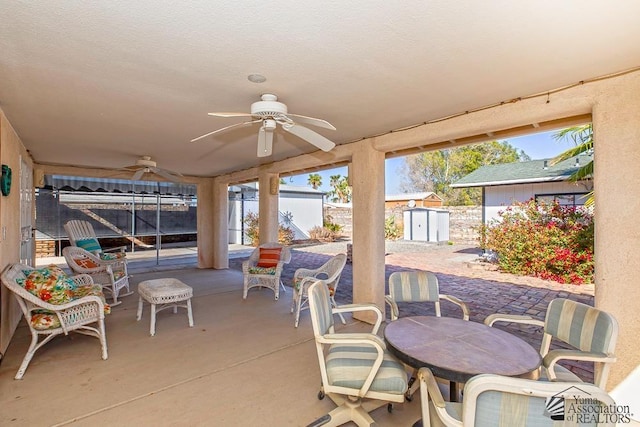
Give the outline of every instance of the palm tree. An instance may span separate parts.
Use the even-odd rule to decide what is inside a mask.
[[[564,129],[553,135],[556,140],[569,139],[573,140],[575,146],[565,151],[552,159],[552,165],[583,153],[592,152],[594,148],[593,131],[591,122],[590,124],[575,126]],[[593,160],[591,160],[581,167],[569,177],[569,182],[576,182],[588,179],[592,179],[594,166]],[[594,194],[592,190],[587,196],[585,204],[588,207],[594,205]]]
[[[309,174],[308,181],[308,185],[309,185],[315,190],[322,186],[322,178],[320,174],[315,173],[313,174]]]

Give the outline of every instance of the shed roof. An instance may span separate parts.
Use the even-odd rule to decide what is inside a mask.
[[[482,166],[451,185],[454,188],[477,187],[505,185],[528,183],[562,181],[566,181],[573,173],[593,159],[593,154],[582,154],[553,165],[551,159],[544,159],[513,163]]]
[[[437,199],[442,200],[440,196],[433,192],[416,192],[414,193],[406,193],[391,195],[386,195],[385,198],[386,201],[394,201],[415,200],[423,200],[432,197],[439,198]]]

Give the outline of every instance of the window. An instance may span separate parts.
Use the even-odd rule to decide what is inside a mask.
[[[561,193],[559,194],[543,194],[535,195],[536,202],[541,201],[548,203],[556,201],[558,202],[560,206],[569,206],[574,207],[579,206],[583,206],[588,197],[588,193]]]

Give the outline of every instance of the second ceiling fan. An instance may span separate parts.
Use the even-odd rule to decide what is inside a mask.
[[[337,129],[328,122],[321,119],[288,113],[287,106],[283,103],[277,101],[277,96],[270,94],[263,94],[260,101],[252,103],[250,113],[218,112],[208,113],[210,115],[220,117],[249,117],[253,120],[233,124],[192,139],[191,142],[197,142],[209,136],[237,127],[258,123],[262,123],[258,135],[258,146],[257,153],[258,157],[270,156],[272,152],[274,132],[279,124],[286,131],[295,135],[324,151],[329,151],[335,147],[335,143],[316,132],[302,125],[301,123],[333,130]]]

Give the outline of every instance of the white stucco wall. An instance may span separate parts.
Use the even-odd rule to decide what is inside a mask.
[[[322,226],[323,220],[323,197],[322,193],[313,194],[305,193],[281,192],[279,198],[280,223],[284,223],[284,216],[287,212],[291,213],[292,222],[291,227],[294,231],[294,239],[305,239],[309,237],[309,230],[316,226]],[[242,243],[242,217],[249,212],[259,213],[259,203],[257,198],[249,200],[229,200],[229,243],[234,243],[238,244]]]
[[[582,193],[588,193],[591,187],[584,183],[576,184],[564,181],[560,182],[537,183],[495,186],[486,187],[484,197],[484,219],[486,224],[493,219],[499,218],[499,212],[512,205],[514,201],[521,202],[525,202],[536,196],[547,194]]]

